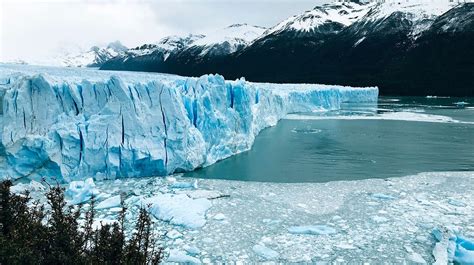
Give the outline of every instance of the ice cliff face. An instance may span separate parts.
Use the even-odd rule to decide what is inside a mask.
[[[275,125],[279,119],[289,113],[308,111],[322,108],[337,109],[342,102],[376,102],[378,94],[378,88],[366,88],[362,89],[334,86],[312,85],[284,85],[251,83],[243,80],[225,81],[220,75],[206,75],[199,78],[191,78],[167,75],[123,72],[115,73],[85,69],[42,68],[27,66],[0,65],[0,79],[5,80],[12,76],[10,83],[2,86],[7,87],[3,102],[4,117],[2,139],[9,168],[8,174],[14,178],[26,177],[35,178],[44,176],[58,178],[67,181],[89,177],[106,178],[152,176],[196,169],[249,149],[258,133],[266,127]]]

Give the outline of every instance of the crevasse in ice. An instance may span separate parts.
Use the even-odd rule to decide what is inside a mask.
[[[339,109],[342,102],[377,102],[378,88],[355,88],[336,86],[301,84],[272,84],[252,83],[244,80],[226,81],[221,75],[207,75],[195,78],[158,74],[101,71],[86,69],[70,69],[4,65],[0,65],[1,89],[5,91],[3,102],[3,123],[2,142],[9,167],[8,173],[12,178],[26,177],[52,177],[70,181],[91,177],[108,178],[166,175],[174,172],[187,171],[212,164],[219,160],[250,149],[257,134],[266,127],[275,125],[277,121],[289,113],[308,112],[320,109]]]

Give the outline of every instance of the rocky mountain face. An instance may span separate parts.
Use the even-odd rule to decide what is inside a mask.
[[[458,3],[424,0],[402,1],[387,1],[364,3],[358,1],[340,2],[319,6],[302,14],[290,18],[267,30],[253,31],[252,39],[234,38],[230,41],[220,38],[217,45],[202,45],[210,42],[204,37],[171,53],[166,59],[146,55],[141,58],[144,62],[137,63],[127,56],[118,63],[114,59],[104,64],[102,69],[113,69],[154,71],[194,76],[209,73],[219,73],[230,79],[244,77],[248,80],[266,82],[316,83],[339,84],[358,86],[379,86],[381,94],[402,95],[444,95],[459,96],[474,95],[474,53],[472,48],[474,41],[474,3]],[[239,35],[247,31],[238,29]],[[221,32],[216,36],[224,36]]]

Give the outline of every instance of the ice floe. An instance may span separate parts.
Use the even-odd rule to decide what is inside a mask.
[[[255,245],[252,249],[257,255],[267,260],[271,260],[275,259],[279,257],[279,253],[263,245]]]
[[[207,211],[211,206],[211,202],[206,199],[194,199],[190,198],[184,194],[161,194],[141,201],[145,206],[150,204],[150,212],[156,217],[160,219],[177,225],[181,225],[188,228],[201,228],[206,222],[206,218],[205,216]]]
[[[96,209],[100,210],[101,209],[106,209],[110,208],[119,207],[121,204],[121,197],[120,195],[116,195],[116,196],[111,197],[104,200],[97,204]]]
[[[472,122],[456,120],[456,119],[446,116],[430,114],[401,111],[399,112],[385,112],[380,114],[374,115],[367,115],[327,116],[314,115],[292,114],[287,115],[284,119],[295,120],[383,120],[406,121],[420,122],[443,123],[451,123],[472,124]]]
[[[171,250],[168,257],[166,261],[169,262],[173,262],[187,264],[201,264],[201,261],[198,259],[194,257],[187,255],[185,251],[177,250]]]

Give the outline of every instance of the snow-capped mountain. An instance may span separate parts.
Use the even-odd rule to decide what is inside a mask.
[[[318,6],[304,13],[289,18],[267,30],[243,24],[229,27],[203,37],[169,55],[166,59],[150,55],[140,56],[139,60],[129,57],[119,62],[110,59],[101,69],[113,69],[153,71],[195,76],[208,73],[220,73],[231,79],[245,76],[248,80],[267,82],[286,82],[335,83],[359,86],[378,85],[382,94],[431,95],[474,95],[474,81],[470,78],[474,73],[474,58],[472,46],[474,42],[474,3],[463,3],[447,0],[388,0],[366,1],[336,1],[335,3]]]
[[[222,57],[241,50],[246,47],[266,30],[265,28],[246,24],[236,24],[201,35],[189,35],[184,37],[174,36],[166,37],[155,44],[147,44],[130,50],[108,61],[101,69],[112,69],[141,70],[173,72],[172,68],[181,64],[192,63],[198,60],[200,61],[213,59],[216,57]]]
[[[104,63],[109,60],[128,50],[128,48],[123,45],[118,41],[116,41],[109,44],[105,47],[93,46],[90,50],[83,52],[67,54],[58,58],[59,62],[62,66],[71,67],[100,67]]]
[[[124,53],[119,57],[126,59],[129,57],[145,56],[155,52],[164,54],[165,60],[173,52],[184,49],[186,47],[187,47],[197,40],[198,40],[204,37],[204,35],[197,35],[191,34],[184,37],[173,35],[175,36],[169,36],[162,39],[156,43],[152,44],[145,44],[141,46],[131,49]]]
[[[226,55],[238,51],[246,46],[265,32],[266,28],[262,27],[245,24],[234,24],[222,29],[217,30],[209,33],[200,39],[191,44],[187,49],[199,49],[200,51],[199,56],[212,55]]]
[[[362,3],[354,1],[347,2],[335,2],[331,4],[325,4],[321,6],[318,6],[299,15],[296,15],[285,20],[265,32],[260,38],[264,38],[269,35],[277,35],[286,32],[292,32],[296,34],[327,33],[336,33],[345,27],[350,25],[365,15],[375,4],[367,3]]]

